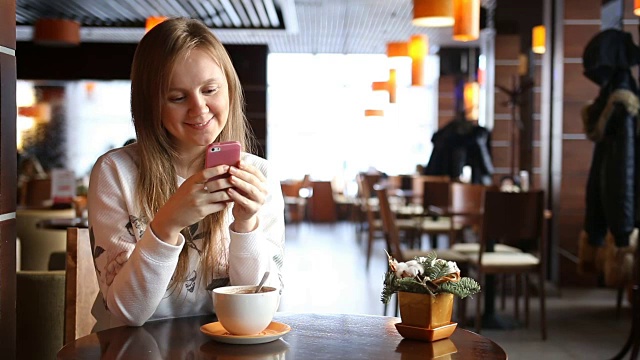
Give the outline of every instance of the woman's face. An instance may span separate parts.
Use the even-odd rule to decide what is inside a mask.
[[[166,97],[163,101],[162,112],[162,124],[170,134],[179,152],[188,153],[197,153],[216,139],[226,124],[229,112],[229,100],[227,80],[222,70],[208,53],[196,47],[187,58],[178,60],[173,72]]]

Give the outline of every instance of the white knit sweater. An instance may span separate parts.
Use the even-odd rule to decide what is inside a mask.
[[[149,320],[176,317],[210,314],[214,311],[210,292],[205,289],[215,278],[219,284],[229,281],[233,285],[256,284],[266,270],[270,271],[269,285],[282,288],[280,269],[282,265],[284,249],[284,202],[278,177],[268,171],[268,164],[266,160],[250,154],[243,154],[243,160],[257,167],[267,177],[268,195],[265,203],[258,214],[259,220],[258,228],[250,233],[237,233],[230,230],[229,226],[233,220],[230,205],[226,215],[223,234],[225,246],[228,251],[228,274],[213,269],[202,275],[198,265],[202,240],[195,236],[193,241],[186,240],[181,234],[178,246],[170,245],[158,239],[151,230],[147,231],[147,224],[152,220],[143,218],[136,200],[140,196],[135,189],[138,171],[137,144],[113,150],[101,156],[94,166],[91,174],[88,198],[89,223],[94,261],[101,292],[93,312],[98,321],[94,331],[124,324],[138,326]],[[181,250],[185,244],[188,248],[188,269],[186,277],[177,289],[168,287],[175,270]],[[226,269],[227,264],[217,264],[216,268]],[[185,180],[179,177],[178,186]]]

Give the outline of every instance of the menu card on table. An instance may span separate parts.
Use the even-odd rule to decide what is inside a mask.
[[[65,207],[71,207],[74,198],[76,194],[76,186],[75,175],[73,171],[65,169],[53,169],[50,174],[51,178],[51,194],[53,201],[52,207],[56,208]]]

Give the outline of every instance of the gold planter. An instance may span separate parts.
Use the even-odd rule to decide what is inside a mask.
[[[398,301],[403,325],[426,329],[435,329],[450,324],[452,315],[453,303],[453,294],[447,293],[443,293],[435,295],[411,293],[407,292],[398,292]]]

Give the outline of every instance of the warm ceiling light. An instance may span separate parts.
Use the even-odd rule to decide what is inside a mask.
[[[640,16],[640,0],[634,0],[634,11],[633,11],[636,16]]]
[[[405,57],[409,56],[409,44],[406,42],[390,42],[392,43],[387,43],[387,56],[390,57]]]
[[[365,112],[365,116],[368,117],[374,117],[372,116],[382,117],[384,116],[384,112],[383,110],[375,109],[366,109]]]
[[[454,24],[453,11],[453,0],[413,0],[413,18],[412,22],[415,26],[432,27],[442,27],[451,26]]]
[[[409,42],[409,55],[412,60],[412,86],[424,86],[424,64],[425,58],[428,53],[429,46],[428,41],[428,36],[421,34],[412,35]]]
[[[372,90],[377,91],[388,91],[389,95],[389,103],[396,103],[396,92],[397,88],[396,81],[396,69],[389,69],[389,80],[381,82],[372,82]]]
[[[167,19],[167,17],[163,16],[151,16],[146,19],[145,28],[145,32],[147,32],[157,25],[161,23]]]
[[[453,12],[455,22],[453,26],[453,39],[457,41],[471,41],[479,39],[480,21],[480,0],[453,0],[454,5]]]
[[[465,109],[465,118],[472,120],[477,120],[479,113],[479,82],[468,82],[464,84],[463,95],[463,101]]]
[[[80,44],[80,23],[74,20],[62,19],[38,19],[35,24],[34,31],[33,42],[41,45],[60,46],[74,46]]]
[[[539,25],[532,28],[532,52],[539,54],[544,54],[546,50],[546,33],[544,25]]]

